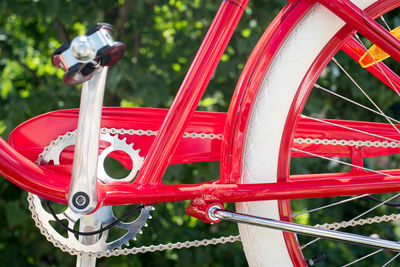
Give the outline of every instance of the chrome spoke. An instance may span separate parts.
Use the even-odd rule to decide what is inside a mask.
[[[389,32],[390,30],[391,32],[391,29],[387,22],[386,21],[383,15],[381,16],[380,17],[380,18],[385,25]]]
[[[301,150],[294,148],[291,149],[295,151],[299,152],[312,156],[342,164],[354,167],[368,171],[381,174],[390,177],[391,175],[367,168],[362,167],[345,162],[327,157],[313,153]],[[358,215],[350,220],[349,222],[356,220],[376,209],[381,206],[394,199],[400,196],[400,193],[397,194],[382,202],[374,206],[368,210]],[[303,249],[321,239],[317,238],[301,246],[301,249]],[[339,227],[334,228],[334,230],[340,229],[339,228]]]
[[[345,265],[344,265],[340,267],[346,267],[352,265],[361,261],[378,253],[383,251],[383,249],[378,249],[380,250],[377,250],[367,255],[353,261]]]
[[[381,266],[384,267],[388,265],[393,261],[399,256],[400,256],[400,253],[398,253],[383,265]]]
[[[369,95],[370,93],[363,89],[352,75],[334,58],[331,59],[341,71],[353,84],[372,105],[367,104],[368,106],[362,104],[358,101],[344,96],[336,92],[315,83],[314,88],[321,90],[367,111],[383,117],[390,125],[375,133],[357,129],[352,127],[359,127],[356,125],[348,124],[349,126],[343,125],[338,121],[331,121],[323,119],[315,118],[304,115],[300,115],[300,117],[312,120],[329,125],[335,126],[344,129],[354,132],[354,137],[361,134],[361,138],[366,139],[366,135],[377,138],[400,144],[400,140],[395,140],[399,138],[393,133],[397,132],[400,136],[400,121],[386,114],[387,110],[383,110],[377,105],[381,102],[372,99]],[[337,158],[328,157],[315,153],[296,148],[292,148],[293,151],[321,159],[369,172],[377,173],[384,176],[393,176],[383,171],[376,170],[355,165],[351,163],[340,160]],[[382,67],[382,63],[378,63],[371,53],[366,47],[358,35],[355,33],[355,37],[372,59],[382,74],[374,73],[378,77],[394,90],[399,97],[400,91],[395,84],[396,80],[388,77],[393,74],[389,68],[386,74]],[[294,218],[301,215],[318,211],[360,199],[371,194],[364,194],[362,195],[354,196],[315,208],[293,214],[292,217]],[[349,226],[355,226],[357,220],[363,220],[367,221],[364,216],[369,213],[376,211],[380,207],[395,199],[400,197],[400,192],[378,203],[371,205],[373,206],[345,223],[352,222]],[[341,267],[352,266],[383,251],[383,249],[379,249],[344,265]],[[395,256],[386,261],[382,266],[387,266],[400,256],[398,252]],[[300,247],[303,249],[321,239],[322,238],[315,238]],[[390,32],[391,28],[383,16],[381,16],[382,24]],[[337,230],[346,226],[336,224],[330,229]],[[358,49],[362,48],[357,45]],[[392,126],[393,130],[388,127]],[[338,69],[335,67],[335,71]],[[386,135],[390,137],[382,136]],[[336,153],[332,153],[330,156]]]
[[[353,218],[349,221],[348,222],[354,221],[360,218],[365,215],[381,206],[394,199],[400,196],[400,193],[397,194],[382,202],[378,204],[366,211],[360,214]],[[312,244],[316,242],[322,238],[317,238],[309,242],[304,245],[301,246],[301,249],[303,249]],[[337,227],[332,230],[336,230],[340,228],[341,227]]]
[[[320,155],[306,151],[295,148],[292,148],[293,151],[300,152],[311,156],[316,157],[330,161],[344,165],[345,165],[357,168],[365,171],[372,172],[386,176],[391,177],[392,175],[378,171],[371,169],[363,167],[346,162],[331,158]]]
[[[381,113],[377,111],[359,103],[355,101],[341,95],[332,91],[317,84],[315,84],[314,87],[328,93],[338,97],[342,99],[360,107],[367,110],[379,115],[396,123],[400,124],[400,121],[397,120],[391,117]]]
[[[372,194],[365,194],[361,195],[358,195],[354,197],[346,199],[333,203],[323,206],[309,210],[299,213],[292,215],[293,218],[307,213],[311,213],[319,210],[331,207],[346,203],[363,197],[371,195]]]
[[[345,74],[353,83],[359,90],[372,104],[382,116],[386,118],[386,119],[399,134],[400,134],[400,130],[394,125],[392,121],[387,118],[388,117],[379,107],[369,96],[354,79],[345,69],[335,58],[332,58],[332,60]]]
[[[320,119],[307,116],[302,114],[303,115],[300,115],[301,118],[305,118],[313,120],[330,125],[332,125],[349,130],[356,132],[362,133],[368,135],[384,139],[390,141],[398,143],[400,143],[400,141],[395,139],[390,138],[375,134],[360,130],[350,127],[335,123],[330,122]]]
[[[383,70],[381,66],[377,63],[375,59],[372,55],[368,50],[360,38],[356,33],[355,36],[355,37],[368,53],[369,55],[373,60],[376,65],[377,65],[381,72],[385,77],[388,81],[392,87],[398,95],[399,97],[400,95],[400,93],[396,86],[395,86],[391,80]]]

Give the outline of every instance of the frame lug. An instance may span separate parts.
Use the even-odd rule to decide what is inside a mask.
[[[210,202],[205,202],[201,201],[200,203],[196,203],[196,201],[192,201],[188,206],[186,209],[186,213],[191,216],[199,219],[206,223],[217,223],[221,221],[222,220],[214,216],[214,211],[218,209],[224,209],[224,207],[222,203]]]

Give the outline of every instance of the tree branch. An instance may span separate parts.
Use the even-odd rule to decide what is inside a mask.
[[[113,25],[115,25],[115,23],[118,17],[118,11],[119,11],[118,7],[114,7],[114,8],[110,10],[110,11],[105,14],[105,21],[110,24]]]
[[[127,20],[129,11],[130,1],[129,0],[125,0],[124,4],[121,6],[120,11],[120,19],[118,23],[116,28],[117,28],[118,39],[122,42],[125,40],[125,31],[124,26]]]
[[[24,63],[19,60],[15,60],[23,69],[31,74],[40,85],[45,85],[46,83],[45,79],[41,78],[43,77],[38,76],[36,72],[30,68]]]
[[[63,43],[69,43],[70,41],[67,30],[66,29],[63,23],[56,17],[54,17],[55,21],[57,25],[58,30],[58,34]]]

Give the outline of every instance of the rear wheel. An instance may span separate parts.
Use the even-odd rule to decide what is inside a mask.
[[[277,52],[265,73],[250,114],[242,159],[241,183],[257,183],[289,181],[293,179],[306,179],[301,174],[312,172],[319,173],[339,172],[343,175],[378,173],[382,170],[398,168],[395,163],[400,133],[396,125],[400,123],[394,119],[400,109],[400,90],[398,76],[379,69],[375,76],[382,76],[380,80],[361,67],[338,48],[351,54],[351,48],[369,45],[368,41],[358,37],[342,21],[321,5],[315,4],[292,30]],[[326,254],[325,266],[344,265],[368,255],[366,259],[356,263],[372,266],[371,262],[381,262],[378,267],[390,262],[397,254],[324,241],[300,237],[300,243],[295,235],[246,225],[238,225],[247,259],[251,266],[305,266],[306,260],[320,253]],[[386,205],[400,199],[396,194],[384,194],[370,198],[357,196],[304,200],[250,202],[237,204],[237,210],[242,213],[271,218],[290,220],[311,225],[362,219],[387,214],[397,213],[397,207]],[[355,0],[354,3],[391,29],[400,25],[399,9],[391,11],[400,5],[398,0]],[[382,238],[398,240],[396,220],[392,220],[378,227],[369,223],[365,228],[352,227],[351,232],[366,235],[378,235]],[[382,129],[388,129],[387,136],[374,137],[370,135],[347,129],[345,133],[339,134],[341,126],[337,119],[346,120],[341,124],[358,128],[362,127],[353,121],[379,122],[384,124],[362,124],[374,133]],[[398,68],[399,63],[390,59],[386,64],[393,69]],[[321,131],[311,131],[306,127],[313,123]],[[352,208],[358,210],[361,217],[354,217]],[[392,198],[389,202],[382,204],[376,198],[386,200]],[[328,127],[325,118],[334,119]],[[382,18],[382,13],[389,13]],[[394,147],[388,149],[392,142]],[[323,177],[318,173],[315,177]]]

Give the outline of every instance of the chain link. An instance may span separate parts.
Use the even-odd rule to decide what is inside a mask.
[[[66,247],[55,240],[46,230],[38,219],[35,211],[35,207],[32,201],[32,197],[28,195],[29,208],[36,225],[48,241],[52,242],[54,246],[59,247],[62,251],[70,253],[72,255],[77,255],[87,257],[94,257],[98,258],[105,257],[135,254],[176,249],[213,245],[237,242],[241,240],[239,235],[199,240],[172,243],[138,247],[118,249],[112,251],[92,252],[79,251],[73,248]],[[363,146],[386,147],[400,147],[400,144],[395,142],[365,141],[327,139],[295,138],[294,143],[333,145]],[[390,214],[392,215],[377,216],[370,218],[356,220],[328,223],[321,225],[318,224],[313,227],[327,229],[338,229],[382,222],[387,222],[400,219],[400,214]],[[139,135],[146,135],[148,136],[157,135],[158,131],[146,130],[142,130],[107,128],[101,128],[101,133]],[[49,144],[39,156],[36,163],[39,164],[46,154],[55,146],[66,138],[76,134],[76,130],[60,136]],[[185,132],[183,136],[185,138],[217,139],[222,140],[223,134],[203,133],[191,133]]]
[[[198,240],[172,243],[137,247],[121,249],[117,249],[112,251],[90,252],[82,251],[66,246],[55,240],[51,234],[49,234],[47,230],[38,219],[38,217],[35,210],[36,210],[32,195],[28,194],[29,209],[32,213],[32,217],[35,222],[35,224],[39,229],[42,235],[44,235],[49,242],[53,243],[53,245],[59,248],[63,251],[73,255],[88,257],[95,257],[97,258],[114,256],[136,254],[159,251],[187,248],[220,244],[229,243],[240,241],[240,235]]]
[[[400,147],[400,142],[377,141],[347,140],[328,139],[310,138],[295,138],[293,143],[304,144],[327,145],[355,146],[376,147],[386,147],[396,148]],[[331,229],[337,230],[338,229],[376,223],[393,221],[400,219],[400,214],[390,214],[392,215],[377,216],[370,218],[346,221],[330,223],[326,223],[322,225],[317,224],[314,227],[326,229],[330,230]]]
[[[387,147],[396,148],[400,147],[400,142],[377,141],[373,141],[351,140],[344,140],[330,139],[308,138],[295,138],[293,143],[304,144],[329,145],[355,146],[377,147]]]
[[[240,241],[240,236],[239,235],[235,236],[232,236],[216,238],[199,240],[172,243],[155,245],[124,249],[120,250],[116,250],[109,253],[105,252],[100,257],[104,257],[123,255],[143,253],[159,251],[187,248],[203,246],[231,243],[235,242]],[[99,252],[98,254],[97,252],[96,257],[99,257]]]
[[[332,229],[336,230],[339,229],[343,228],[359,226],[367,224],[379,223],[384,222],[388,222],[400,219],[400,214],[390,214],[392,215],[374,216],[376,217],[362,219],[346,221],[330,223],[331,224],[327,223],[320,225],[318,224],[313,227],[315,227],[329,230]]]
[[[176,249],[222,244],[240,241],[240,235],[207,239],[172,243],[146,246],[121,249],[117,249],[112,251],[92,252],[80,251],[61,244],[53,238],[39,220],[37,215],[35,206],[33,202],[33,197],[29,194],[28,196],[29,208],[36,226],[39,228],[41,233],[45,236],[47,240],[51,242],[63,251],[73,255],[77,255],[87,257],[97,257],[95,258],[144,253]],[[146,135],[148,136],[157,135],[158,131],[147,130],[143,130],[107,128],[102,127],[99,131],[103,134],[112,134]],[[40,164],[48,152],[50,152],[53,148],[55,146],[66,139],[76,134],[76,130],[60,136],[55,140],[51,141],[49,145],[45,147],[42,153],[38,157],[36,163]],[[185,138],[217,139],[222,140],[223,134],[205,133],[185,132],[183,136]]]
[[[102,127],[99,131],[103,134],[111,134],[116,135],[114,134],[126,135],[124,134],[143,136],[143,135],[152,136],[156,136],[159,131],[137,129],[139,130],[131,129],[126,129],[122,128],[118,129],[114,128],[108,128]],[[43,152],[39,154],[38,158],[35,163],[40,165],[45,155],[55,146],[66,138],[76,135],[76,130],[65,133],[65,134],[50,142],[50,144],[44,148]],[[186,132],[183,134],[183,138],[187,138],[214,139],[223,140],[223,134],[207,133]]]

